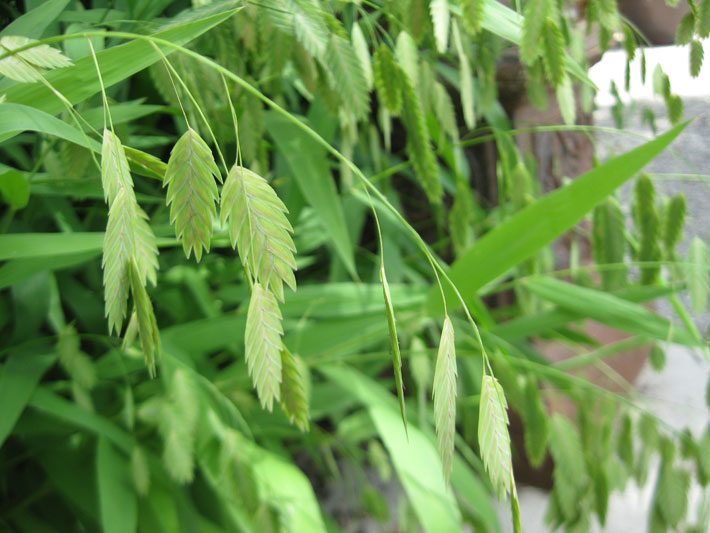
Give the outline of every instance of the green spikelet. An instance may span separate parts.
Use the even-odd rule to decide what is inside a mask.
[[[697,11],[696,30],[697,34],[702,38],[710,37],[710,0],[702,0]]]
[[[548,108],[548,92],[546,83],[544,79],[544,67],[541,60],[537,60],[533,65],[528,68],[526,84],[528,97],[530,101],[537,109],[544,110]]]
[[[347,103],[347,110],[353,114],[355,118],[362,118],[369,110],[369,95],[366,78],[361,65],[349,41],[338,36],[332,35],[328,44],[323,65],[325,66],[331,88],[339,93],[343,101]]]
[[[442,203],[443,190],[438,174],[438,167],[436,157],[433,150],[425,120],[420,99],[410,81],[402,75],[402,93],[403,99],[402,116],[407,132],[407,151],[416,175],[423,187],[430,202],[436,206]]]
[[[671,198],[665,209],[663,235],[663,244],[667,255],[670,259],[675,255],[674,251],[682,237],[686,214],[686,198],[682,193]]]
[[[510,438],[508,429],[509,421],[507,411],[508,406],[503,389],[495,377],[488,375],[483,375],[482,382],[479,409],[478,438],[481,458],[495,491],[500,499],[504,499],[507,493],[515,493],[512,464]]]
[[[436,362],[433,385],[434,413],[438,447],[442,462],[444,477],[447,483],[450,477],[453,462],[456,416],[457,368],[455,348],[455,334],[453,326],[447,315],[444,321]]]
[[[627,275],[627,267],[623,264],[626,247],[624,215],[618,202],[614,198],[610,198],[605,202],[596,207],[593,214],[593,252],[596,263],[601,267],[599,270],[604,288],[608,290],[618,289],[626,285]],[[603,268],[604,265],[614,265],[609,268]]]
[[[37,43],[36,40],[20,36],[12,36],[8,35],[0,37],[0,56],[4,56],[0,61],[0,76],[4,76],[19,82],[34,82],[42,79],[44,71],[71,66],[72,62],[58,50],[44,44],[35,46],[10,55],[8,53],[33,43]]]
[[[531,464],[536,468],[541,466],[546,456],[547,446],[549,435],[549,431],[547,415],[537,382],[532,377],[526,380],[524,392],[524,408],[522,414],[525,422],[524,439],[525,447],[528,458]]]
[[[623,417],[620,425],[617,438],[616,447],[617,454],[630,471],[633,470],[635,462],[635,455],[633,435],[633,420],[628,414]]]
[[[652,367],[655,371],[659,372],[663,370],[665,366],[666,362],[666,356],[664,351],[662,347],[655,343],[649,355],[649,359]]]
[[[671,94],[666,99],[666,104],[669,118],[672,124],[678,124],[682,120],[684,113],[684,105],[683,101],[681,97],[677,95]]]
[[[704,56],[704,51],[702,43],[698,40],[692,40],[690,47],[690,72],[692,77],[698,77],[703,64]]]
[[[449,223],[452,248],[456,257],[460,256],[473,245],[475,238],[473,227],[473,216],[475,208],[473,194],[468,183],[460,178],[457,182],[457,190],[453,205],[449,214]]]
[[[304,432],[308,430],[309,426],[308,374],[308,369],[302,360],[295,355],[291,354],[289,350],[284,346],[281,351],[282,377],[280,400],[282,408],[286,413],[291,423]]]
[[[558,24],[551,19],[547,19],[544,24],[543,38],[542,43],[542,49],[544,66],[550,81],[555,86],[559,86],[565,77],[564,62],[565,55],[564,48],[564,38]]]
[[[483,18],[485,6],[485,0],[461,0],[462,18],[462,23],[467,32],[473,35],[479,33],[482,27]]]
[[[251,377],[262,407],[272,411],[274,401],[279,402],[281,398],[282,374],[282,354],[283,346],[281,340],[283,335],[282,316],[277,301],[271,292],[265,289],[258,283],[254,283],[248,310],[245,333],[245,357],[249,373]]]
[[[693,38],[695,26],[695,17],[692,11],[689,11],[683,18],[677,27],[675,40],[677,44],[682,45],[689,44]]]
[[[89,390],[93,388],[97,381],[96,370],[90,357],[81,350],[79,335],[73,325],[66,325],[59,333],[58,340],[56,346],[60,364],[76,384],[85,389]]]
[[[151,377],[155,377],[156,373],[156,361],[160,355],[161,345],[159,332],[151,301],[143,284],[140,278],[139,269],[133,261],[130,268],[130,284],[133,297],[135,310],[142,349],[144,356],[145,362]]]
[[[627,63],[633,61],[637,50],[636,36],[635,36],[633,28],[630,25],[626,24],[624,26],[624,47],[627,53]]]
[[[393,368],[395,379],[395,384],[403,423],[406,433],[407,427],[406,409],[404,395],[404,388],[402,376],[402,361],[396,327],[395,314],[388,282],[386,276],[383,258],[381,265],[380,272],[380,277],[383,289],[383,294],[390,341],[390,345],[393,361]]]
[[[520,53],[523,63],[529,66],[533,64],[540,54],[541,48],[539,44],[542,38],[543,30],[548,12],[548,0],[531,0],[525,5],[522,33],[522,38],[520,46]]]
[[[592,0],[597,4],[599,23],[606,29],[610,31],[615,31],[619,28],[620,22],[620,17],[617,4],[617,0]]]
[[[439,144],[443,143],[442,134],[448,134],[452,139],[457,141],[459,137],[458,127],[453,103],[445,87],[440,82],[435,82],[434,89],[434,111],[440,126],[440,133]]]
[[[661,255],[659,243],[660,233],[660,224],[658,211],[656,205],[656,197],[655,188],[650,178],[644,174],[637,180],[634,193],[634,211],[639,243],[639,247],[637,255],[638,260],[642,262],[654,262],[661,260]],[[650,285],[657,281],[660,270],[659,265],[641,265],[641,284]]]
[[[377,49],[374,55],[373,62],[373,67],[374,83],[380,100],[392,115],[398,115],[402,107],[402,72],[395,59],[390,48],[383,44]]]
[[[235,164],[230,171],[222,191],[220,217],[222,224],[227,226],[232,246],[237,247],[242,261],[256,281],[260,282],[264,288],[271,290],[280,301],[284,299],[283,284],[289,286],[292,290],[296,290],[295,269],[295,247],[292,237],[293,229],[286,215],[287,209],[269,183],[262,177],[250,170]]]
[[[218,199],[218,191],[215,177],[221,181],[221,176],[209,147],[196,131],[190,128],[181,137],[173,147],[164,178],[164,185],[167,189],[166,202],[170,207],[170,219],[175,228],[176,236],[182,243],[184,252],[189,259],[192,252],[198,262],[202,258],[203,249],[209,253],[212,230],[212,222],[216,215],[216,203]]]

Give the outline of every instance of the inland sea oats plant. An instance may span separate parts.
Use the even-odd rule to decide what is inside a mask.
[[[704,531],[709,497],[691,498],[691,485],[705,492],[710,475],[710,433],[677,432],[647,410],[642,396],[606,363],[629,348],[646,348],[654,370],[675,364],[663,349],[673,342],[707,360],[707,341],[696,320],[708,307],[710,255],[705,237],[694,237],[685,251],[687,205],[681,194],[666,199],[644,168],[685,130],[682,102],[662,68],[646,73],[643,35],[612,0],[420,0],[359,2],[175,0],[171,1],[30,0],[8,8],[13,20],[0,32],[0,459],[0,528],[12,531],[333,531],[364,528],[363,516],[384,531],[499,531],[526,528],[517,493],[533,469],[551,488],[546,521],[553,527],[582,532],[606,522],[610,498],[632,482],[651,486],[650,530]],[[551,190],[540,183],[544,169],[522,137],[547,132],[584,139],[598,128],[574,124],[589,114],[595,88],[588,76],[587,42],[603,50],[623,45],[632,68],[634,56],[666,105],[672,128],[600,163]],[[694,0],[681,18],[676,41],[688,49],[692,76],[703,69],[702,39],[710,33],[710,0]],[[515,64],[516,90],[536,105],[559,110],[559,124],[517,129],[502,73]],[[613,343],[593,338],[585,328],[590,320],[622,332]],[[571,348],[572,357],[553,363],[545,347],[555,343]],[[584,378],[589,368],[600,369],[616,387]],[[673,318],[655,313],[654,300],[668,300]],[[630,207],[616,191],[627,182],[634,184]]]

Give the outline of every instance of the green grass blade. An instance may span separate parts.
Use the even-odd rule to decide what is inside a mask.
[[[570,310],[557,307],[531,315],[521,316],[497,325],[491,329],[491,333],[510,342],[519,341],[531,336],[539,335],[554,329],[562,327],[573,321],[585,318],[585,314],[580,315]],[[673,294],[681,288],[677,286],[646,287],[640,286],[638,287],[630,287],[614,293],[616,297],[635,303],[642,303]]]
[[[128,460],[117,451],[105,436],[98,439],[97,454],[97,470],[99,501],[102,528],[104,533],[131,533],[137,530],[137,503],[130,476],[130,466]]]
[[[90,149],[96,152],[100,152],[100,144],[87,138],[84,134],[75,127],[41,110],[28,106],[19,104],[5,103],[0,106],[0,142],[4,141],[18,133],[25,131],[32,131],[57,137]]]
[[[142,70],[161,59],[161,54],[147,41],[137,40],[98,52],[96,57],[101,69],[104,85],[108,88]],[[76,104],[99,92],[100,86],[92,56],[77,60],[74,66],[45,74],[46,78],[52,86],[64,95],[71,103]],[[62,102],[43,84],[17,84],[9,88],[6,92],[7,101],[32,106],[51,114],[57,114],[65,108]],[[232,16],[234,8],[227,11],[172,25],[168,28],[156,33],[154,37],[180,44],[187,43],[211,29]],[[162,53],[167,55],[175,50],[166,46]]]
[[[525,283],[526,288],[539,297],[555,304],[561,308],[592,319],[607,325],[633,334],[640,335],[663,341],[671,341],[690,346],[702,346],[703,342],[699,340],[684,327],[654,313],[642,306],[617,297],[611,294],[545,277],[532,279]]]
[[[132,436],[103,416],[87,411],[73,402],[57,395],[46,388],[42,387],[36,389],[30,401],[29,406],[47,415],[57,419],[74,427],[88,431],[100,437],[104,437],[120,448],[124,453],[128,454],[132,451],[134,444]]]
[[[452,265],[449,275],[469,305],[480,288],[504,274],[513,267],[533,255],[542,247],[548,244],[578,223],[591,209],[633,176],[669,145],[687,126],[689,122],[684,122],[655,139],[627,153],[612,159],[579,177],[570,184],[539,199],[500,224],[482,238]],[[429,308],[431,312],[442,313],[443,309],[438,288],[432,288],[429,295]],[[460,304],[449,286],[444,286],[449,309],[458,308]]]
[[[325,150],[307,135],[302,130],[275,113],[267,113],[265,121],[268,132],[274,140],[279,151],[287,161],[292,174],[304,197],[313,207],[321,221],[324,230],[329,236],[335,250],[351,276],[356,277],[353,245],[349,236],[342,205],[329,168]]]
[[[40,272],[58,270],[81,264],[89,261],[100,254],[100,250],[82,253],[65,255],[54,257],[42,257],[16,260],[7,262],[0,267],[0,290],[18,283]]]
[[[77,232],[73,233],[21,233],[0,235],[0,260],[26,259],[31,258],[65,256],[83,253],[87,254],[93,252],[100,253],[102,249],[104,236],[104,232]],[[174,246],[178,244],[174,239],[160,238],[156,239],[158,247]]]
[[[248,454],[261,487],[264,491],[264,499],[281,510],[288,531],[306,531],[316,533],[323,533],[327,531],[323,521],[317,499],[310,482],[304,473],[291,462],[286,460],[280,456],[254,446],[247,450]]]
[[[98,253],[102,248],[103,236],[102,232],[82,233],[55,234],[51,233],[15,234],[0,235],[0,260],[16,259],[57,256],[97,251]]]
[[[498,512],[491,502],[490,490],[479,473],[473,470],[470,465],[459,456],[455,455],[452,469],[451,482],[463,511],[475,516],[481,523],[483,532],[499,533],[501,529]]]
[[[41,37],[46,29],[59,15],[66,7],[70,0],[47,0],[13,21],[0,32],[0,36],[11,35],[17,35],[37,39]]]
[[[369,284],[344,282],[342,283],[323,283],[299,286],[298,291],[290,295],[282,307],[284,317],[302,318],[303,317],[328,319],[360,316],[384,312],[385,308],[382,295],[382,286],[378,284]],[[421,285],[411,285],[388,283],[389,290],[392,303],[399,312],[412,309],[419,306],[423,303],[428,287]]]
[[[34,392],[42,376],[56,359],[56,354],[37,355],[26,350],[15,350],[6,361],[0,372],[0,404],[2,408],[0,412],[0,447],[4,443]]]
[[[351,368],[324,365],[318,369],[343,389],[357,398],[359,402],[367,406],[374,423],[390,455],[401,482],[419,520],[424,530],[428,532],[458,532],[462,529],[460,512],[451,491],[447,489],[442,472],[442,467],[438,452],[431,439],[419,429],[410,424],[408,439],[401,427],[396,402],[380,385]]]

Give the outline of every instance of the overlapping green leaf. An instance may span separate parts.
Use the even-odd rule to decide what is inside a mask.
[[[107,438],[99,437],[96,457],[97,465],[99,499],[102,529],[107,533],[128,533],[135,530],[137,523],[137,508],[136,495],[130,484],[128,462],[113,446]]]
[[[708,299],[710,296],[710,251],[706,243],[697,236],[691,242],[688,253],[688,259],[686,269],[690,297],[692,305],[696,312],[703,312],[707,307]]]

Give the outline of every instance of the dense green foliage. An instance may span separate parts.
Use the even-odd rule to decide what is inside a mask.
[[[685,198],[660,198],[650,176],[637,174],[683,131],[682,105],[662,70],[654,73],[655,90],[665,98],[674,128],[545,195],[539,191],[533,154],[522,153],[497,93],[496,64],[505,56],[519,57],[531,101],[542,104],[554,93],[568,129],[591,101],[580,19],[598,31],[602,50],[620,33],[630,57],[637,53],[636,32],[620,15],[614,0],[590,0],[582,13],[575,2],[528,0],[510,8],[495,0],[416,0],[367,2],[158,0],[27,0],[27,10],[0,33],[0,364],[0,528],[21,531],[334,531],[357,515],[395,523],[401,531],[501,530],[495,499],[509,499],[516,530],[521,524],[514,468],[555,461],[549,524],[582,531],[605,520],[609,497],[632,479],[645,484],[657,452],[661,458],[651,519],[655,532],[686,525],[690,479],[708,484],[710,436],[673,435],[635,401],[565,371],[598,366],[626,347],[651,346],[654,369],[665,365],[661,342],[675,342],[705,353],[706,343],[678,295],[687,288],[698,313],[707,305],[710,254],[704,240],[695,239],[686,258],[678,252],[685,224]],[[697,0],[679,29],[679,42],[688,43],[695,75],[703,61],[696,39],[710,33],[710,0]],[[482,153],[475,148],[486,141],[496,150],[497,203],[474,187],[484,177]],[[587,318],[626,332],[630,338],[602,347],[580,326]],[[566,235],[593,248],[589,262],[572,245],[567,269],[552,258],[552,243]],[[354,484],[357,496],[344,517],[327,501],[333,483]],[[539,341],[567,343],[579,354],[557,365],[546,360]],[[632,217],[615,197],[615,190],[635,178]],[[668,297],[680,322],[658,316],[646,304]],[[382,482],[402,490],[398,506],[392,507],[377,490]],[[523,439],[510,438],[511,411],[522,426]],[[575,407],[574,419],[561,415],[561,397]]]

